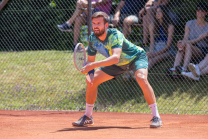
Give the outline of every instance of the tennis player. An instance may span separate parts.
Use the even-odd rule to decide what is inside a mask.
[[[98,68],[94,74],[94,78],[92,82],[87,81],[86,98],[86,108],[85,115],[77,121],[72,123],[72,125],[77,126],[82,126],[93,125],[93,119],[92,115],[94,104],[96,100],[97,94],[97,87],[102,83],[111,79],[116,78],[124,72],[129,70],[133,70],[135,74],[136,79],[142,90],[145,98],[152,112],[153,117],[151,121],[150,127],[155,128],[162,127],[162,122],[159,114],[157,108],[154,92],[152,88],[147,79],[148,71],[148,61],[146,53],[142,48],[135,45],[130,42],[126,39],[122,33],[115,29],[108,29],[108,24],[109,18],[107,14],[103,12],[97,12],[92,15],[92,25],[94,33],[92,33],[89,37],[88,60],[88,64],[82,69],[82,73],[87,73],[93,69]],[[106,57],[107,59],[95,62],[95,58],[97,51]]]

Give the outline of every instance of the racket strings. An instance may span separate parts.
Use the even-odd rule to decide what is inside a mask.
[[[76,64],[78,69],[81,70],[85,63],[84,64],[85,57],[83,47],[80,45],[79,45],[76,51],[76,57],[75,55]]]

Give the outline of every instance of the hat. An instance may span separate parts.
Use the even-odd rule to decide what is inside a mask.
[[[208,4],[204,2],[200,2],[198,3],[196,8],[198,8],[198,7],[205,11],[208,11]]]

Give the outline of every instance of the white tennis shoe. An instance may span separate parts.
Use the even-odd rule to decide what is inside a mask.
[[[196,77],[192,72],[182,72],[181,75],[187,78],[198,81],[200,77]]]
[[[198,66],[199,65],[196,65],[192,63],[190,63],[188,67],[189,71],[190,71],[195,75],[193,76],[200,77],[200,70]]]

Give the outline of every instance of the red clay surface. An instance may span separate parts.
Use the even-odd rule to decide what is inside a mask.
[[[95,112],[93,113],[94,121],[95,125],[91,127],[73,127],[71,123],[78,120],[82,116],[84,115],[84,112],[58,111],[8,111],[0,110],[0,139],[67,139],[132,139],[186,139],[208,139],[208,116],[206,115],[198,116],[200,115],[176,115],[160,114],[163,121],[163,127],[158,129],[149,129],[150,122],[151,117],[152,118],[151,114],[125,113],[115,113]]]

